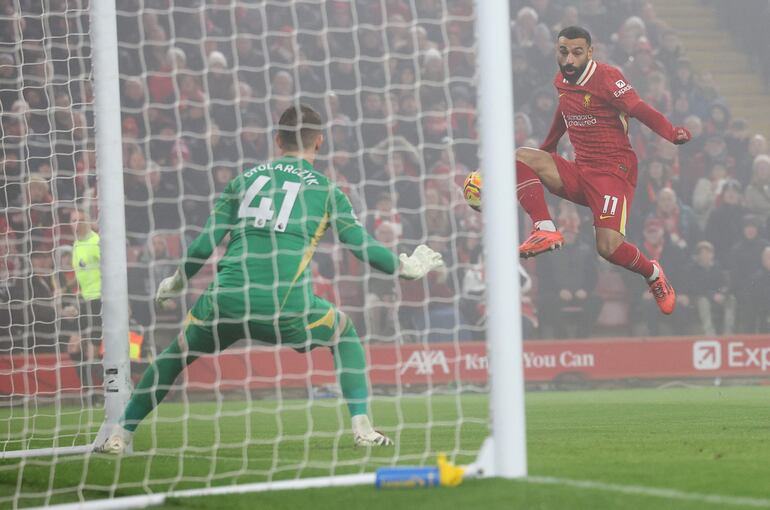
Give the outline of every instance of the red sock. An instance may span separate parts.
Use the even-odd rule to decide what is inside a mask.
[[[521,161],[516,161],[517,181],[517,195],[520,203],[523,208],[528,214],[533,222],[548,220],[552,220],[544,197],[544,189],[542,184],[532,169]]]
[[[607,259],[610,262],[628,269],[643,276],[647,279],[654,273],[653,263],[642,254],[638,247],[627,242],[623,242]]]

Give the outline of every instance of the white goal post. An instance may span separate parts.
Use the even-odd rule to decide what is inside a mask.
[[[18,495],[0,499],[16,508],[37,500],[47,507],[62,493],[78,502],[60,504],[60,508],[141,508],[162,503],[166,498],[374,483],[371,465],[432,464],[442,442],[432,439],[434,424],[453,430],[443,441],[451,454],[464,459],[467,476],[526,478],[527,462],[519,282],[517,201],[515,196],[513,103],[509,1],[474,0],[470,14],[450,9],[450,0],[434,2],[439,8],[423,23],[418,0],[374,0],[383,11],[398,4],[414,15],[408,22],[400,13],[375,22],[363,16],[361,1],[332,2],[350,11],[350,28],[336,25],[323,0],[240,2],[211,9],[222,25],[235,27],[244,11],[260,11],[261,34],[211,32],[199,41],[182,30],[182,19],[206,19],[207,0],[182,5],[142,2],[137,18],[157,16],[165,21],[135,34],[137,42],[119,42],[121,3],[116,0],[82,0],[89,12],[93,94],[91,134],[95,145],[102,284],[104,410],[83,400],[72,411],[73,391],[52,392],[43,399],[27,390],[0,407],[0,422],[12,430],[0,449],[0,462],[18,461],[19,469],[50,469],[52,484],[42,493],[25,493],[20,473]],[[133,328],[131,302],[149,303],[148,340],[161,312],[152,308],[151,293],[159,281],[162,263],[177,262],[186,243],[202,229],[186,215],[209,210],[217,194],[221,157],[211,140],[220,134],[233,143],[237,165],[246,165],[253,154],[271,153],[274,118],[260,116],[261,127],[245,111],[258,101],[267,112],[307,98],[324,107],[329,152],[321,163],[339,174],[370,230],[387,224],[400,234],[412,215],[417,234],[409,241],[442,244],[449,259],[449,280],[458,294],[431,301],[431,282],[420,283],[410,316],[385,315],[385,326],[394,326],[391,340],[381,341],[368,309],[388,302],[369,302],[378,275],[366,268],[351,276],[334,266],[334,291],[356,284],[367,289],[361,300],[348,308],[365,329],[372,403],[382,397],[397,422],[385,426],[397,437],[424,434],[425,447],[381,457],[369,452],[363,458],[370,466],[356,473],[356,461],[336,454],[328,466],[314,460],[313,443],[325,440],[340,450],[348,433],[346,411],[334,381],[334,369],[310,355],[283,367],[286,356],[277,349],[238,347],[228,352],[227,365],[215,358],[202,361],[172,387],[173,416],[148,419],[139,431],[150,436],[133,456],[145,479],[123,483],[120,464],[131,466],[132,454],[117,462],[115,478],[106,486],[89,484],[88,464],[100,461],[92,451],[119,419],[131,395],[132,378],[128,339]],[[441,108],[460,117],[468,107],[453,105],[455,91],[447,62],[452,50],[475,51],[476,73],[465,77],[461,93],[473,89],[479,96],[458,98],[477,105],[480,168],[484,171],[483,250],[486,284],[486,325],[471,325],[472,334],[486,333],[486,348],[478,341],[474,353],[486,352],[489,376],[463,380],[466,341],[459,315],[460,270],[471,264],[456,257],[463,226],[453,214],[465,205],[453,171],[467,168],[454,159],[453,142],[475,145],[477,140],[463,139],[451,118],[444,138],[432,139],[421,123]],[[403,50],[383,35],[382,56],[372,57],[357,42],[347,55],[333,55],[327,36],[392,30],[408,31],[411,46]],[[220,447],[244,456],[231,475],[247,481],[223,486],[222,473],[187,474],[182,459],[238,460],[220,453]],[[250,415],[276,419],[275,438],[222,436],[217,419],[244,418],[244,430],[251,431]],[[266,76],[262,96],[242,78],[221,98],[207,81],[211,68],[224,65],[233,75]],[[395,92],[415,95],[416,111],[391,113],[383,106],[381,118],[367,118],[367,100],[376,95],[389,105],[400,100],[387,86],[392,81]],[[141,146],[145,152],[148,193],[139,201],[124,180],[133,178],[132,151]],[[199,149],[211,164],[151,161],[152,144],[158,140],[173,148],[176,158]],[[159,101],[146,85],[144,107],[121,105],[122,89],[151,80],[168,95]],[[179,471],[162,480],[170,488],[154,490],[152,473],[154,455],[179,461]],[[411,152],[419,154],[433,153],[431,166],[449,165],[450,174],[430,175],[427,162],[416,156],[412,175],[397,174]],[[164,195],[151,182],[166,164],[176,173],[177,198]],[[490,435],[481,446],[467,447],[462,438],[464,427],[482,423],[489,422]],[[354,90],[333,90],[332,65],[353,66]],[[361,163],[361,182],[353,182],[335,167],[338,152]],[[464,393],[487,395],[489,414],[480,419],[465,409]],[[300,86],[308,66],[324,68],[322,90],[303,93]],[[56,487],[53,481],[73,464],[63,456],[80,462],[81,478],[72,488]],[[147,232],[132,235],[126,210],[150,210]],[[452,42],[451,22],[475,28],[475,47]],[[421,194],[418,208],[395,204],[403,190],[394,183],[399,178]],[[132,294],[131,268],[140,267],[150,274],[146,296]],[[415,422],[405,415],[403,400],[425,399],[425,422]],[[389,59],[401,59],[416,77],[412,86],[396,81]],[[161,261],[152,258],[155,235],[180,243]],[[358,61],[383,67],[386,84],[367,83]],[[426,216],[437,211],[448,218],[449,231],[434,238]],[[204,175],[206,194],[184,196],[187,175]],[[279,452],[284,439],[303,450],[292,464],[282,465]],[[211,446],[188,442],[193,422],[212,435]],[[245,59],[239,52],[244,43],[261,44],[263,63]],[[318,27],[299,27],[299,9],[319,10]],[[290,10],[297,26],[269,26],[277,16],[270,8]],[[178,124],[158,137],[155,123],[164,108]],[[179,215],[181,226],[162,226],[163,213],[151,212],[159,204]],[[118,66],[126,61],[121,48],[138,57],[139,77]],[[299,50],[298,34],[326,44],[316,52]],[[433,400],[445,399],[454,414],[446,418],[434,417]],[[216,108],[236,111],[232,127],[218,126]],[[264,448],[268,464],[252,467],[249,449]],[[337,128],[346,130],[359,147],[344,147],[335,137]],[[371,148],[364,133],[382,128],[388,136]],[[414,145],[392,126],[415,123]],[[176,428],[182,446],[166,447],[160,438]],[[346,100],[362,119],[349,119],[334,102]],[[25,365],[25,370],[52,370],[74,373],[69,361],[53,368]],[[370,158],[393,174],[364,174]],[[421,95],[421,85],[446,97],[429,104]],[[308,430],[288,430],[283,414],[296,417]],[[96,486],[110,497],[91,501],[82,492]],[[427,187],[430,180],[449,183],[447,197]],[[321,408],[332,425],[316,425],[313,405]],[[335,265],[339,251],[326,245],[319,252]],[[182,47],[199,50],[197,65],[187,62]],[[181,124],[190,119],[207,128],[189,134]],[[148,341],[151,352],[140,361],[145,365],[164,348]],[[227,407],[230,391],[243,400],[242,409]],[[253,364],[267,358],[275,363],[275,373]],[[185,315],[195,301],[189,294],[179,301]],[[297,60],[270,62],[271,54],[284,58],[284,50]],[[138,129],[133,141],[127,143],[125,129]],[[280,82],[287,76],[296,83],[284,91]],[[427,60],[442,60],[434,75]],[[11,471],[10,463],[0,465],[0,475]],[[87,406],[89,415],[70,425]],[[397,304],[408,292],[395,289]],[[214,410],[203,416],[199,410],[208,405]],[[147,124],[138,128],[131,122],[138,118]],[[169,327],[178,332],[183,317]],[[25,356],[34,359],[34,344]],[[69,417],[55,415],[66,407]]]
[[[527,476],[522,329],[520,314],[510,312],[521,309],[518,263],[515,255],[511,256],[511,247],[518,246],[518,202],[515,195],[516,183],[514,154],[513,100],[509,6],[506,0],[489,1],[476,0],[477,56],[478,60],[481,157],[481,165],[484,170],[484,232],[487,285],[487,316],[490,387],[490,406],[494,461],[493,475],[508,478]]]

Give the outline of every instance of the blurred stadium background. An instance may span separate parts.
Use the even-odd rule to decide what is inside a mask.
[[[424,241],[443,253],[449,270],[424,282],[397,282],[370,273],[328,237],[320,244],[314,267],[317,292],[347,311],[370,346],[373,383],[384,393],[396,385],[482,385],[486,382],[481,217],[464,204],[459,188],[467,172],[478,167],[473,3],[469,0],[332,0],[328,1],[120,0],[117,5],[131,330],[142,339],[137,368],[172,341],[188,308],[210,279],[214,265],[194,280],[190,294],[173,308],[158,308],[151,299],[159,281],[173,272],[187,242],[200,231],[216,195],[237,171],[272,154],[275,117],[298,96],[322,113],[328,124],[326,146],[318,165],[350,194],[367,227],[380,240],[405,251]],[[549,127],[555,105],[555,33],[575,23],[592,31],[596,59],[618,65],[646,101],[694,134],[694,141],[677,149],[634,122],[629,136],[640,158],[640,177],[627,235],[661,261],[679,295],[677,314],[663,319],[642,283],[598,259],[593,248],[590,213],[552,197],[548,199],[568,245],[560,252],[524,262],[529,277],[522,290],[526,377],[530,388],[583,388],[624,385],[656,386],[669,381],[766,382],[770,356],[770,68],[764,34],[770,22],[770,4],[763,0],[724,1],[716,0],[511,0],[516,145],[539,145]],[[97,218],[88,0],[0,0],[0,400],[10,410],[31,402],[85,399],[76,367],[84,358],[98,364],[98,352],[81,354],[80,321],[62,311],[79,300],[71,260],[74,212],[81,208]],[[268,394],[281,392],[273,371],[222,388]],[[248,374],[240,353],[220,361],[229,374]],[[211,386],[213,369],[203,363],[190,380]],[[27,444],[10,426],[2,449],[15,449]],[[284,368],[304,374],[308,365],[289,356]],[[255,365],[275,363],[274,356],[248,351]],[[324,391],[333,378],[313,377],[312,382]],[[569,157],[571,149],[564,139],[559,149]],[[586,299],[565,299],[583,289]],[[298,394],[309,386],[300,380]]]

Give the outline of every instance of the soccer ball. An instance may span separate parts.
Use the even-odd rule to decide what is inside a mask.
[[[473,209],[477,211],[481,211],[481,175],[479,171],[475,170],[466,177],[463,187],[463,195],[468,205]]]

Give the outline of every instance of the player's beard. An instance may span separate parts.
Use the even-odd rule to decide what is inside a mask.
[[[584,65],[579,68],[574,67],[570,64],[562,65],[559,66],[563,76],[569,83],[574,84],[576,83],[585,70],[588,64],[588,60]],[[575,72],[570,75],[564,71],[575,70]]]

